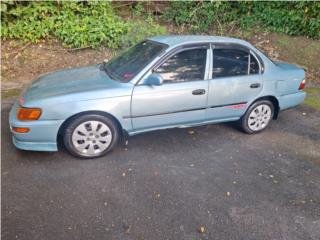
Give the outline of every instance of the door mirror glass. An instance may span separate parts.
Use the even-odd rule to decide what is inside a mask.
[[[163,81],[163,77],[162,79],[161,75],[154,73],[150,75],[145,79],[144,84],[147,85],[154,85],[158,86],[162,85]]]

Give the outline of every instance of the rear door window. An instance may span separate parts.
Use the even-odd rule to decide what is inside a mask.
[[[259,73],[259,66],[258,62],[254,56],[247,51],[241,49],[231,48],[217,48],[213,50],[213,70],[212,77],[215,78],[225,77],[240,76],[251,74],[255,74]]]
[[[250,70],[249,74],[258,74],[259,72],[259,64],[256,58],[251,54],[250,55]]]

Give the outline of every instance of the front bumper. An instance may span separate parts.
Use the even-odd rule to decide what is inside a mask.
[[[58,150],[56,142],[36,142],[24,141],[17,139],[13,134],[12,140],[16,148],[23,150],[36,151],[56,151]]]
[[[13,135],[13,142],[16,147],[23,150],[42,151],[58,151],[57,144],[57,137],[59,129],[63,122],[63,120],[47,120],[25,121],[20,121],[16,118],[16,114],[18,103],[16,102],[13,106],[10,112],[9,119],[10,128]],[[12,131],[12,127],[26,127],[31,130],[27,133],[19,133]]]

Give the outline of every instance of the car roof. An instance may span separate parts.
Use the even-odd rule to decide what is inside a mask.
[[[163,35],[159,36],[155,36],[147,39],[158,42],[169,45],[171,48],[171,46],[175,46],[183,44],[197,43],[204,42],[211,42],[232,43],[237,43],[242,44],[247,46],[251,46],[252,45],[247,42],[239,39],[227,37],[218,36],[200,35]]]

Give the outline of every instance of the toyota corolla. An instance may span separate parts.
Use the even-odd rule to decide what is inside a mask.
[[[107,62],[101,64],[63,70],[40,76],[24,91],[12,108],[9,120],[15,146],[20,149],[39,151],[57,151],[60,141],[70,153],[78,157],[89,158],[102,156],[115,147],[119,141],[127,136],[149,131],[177,127],[186,127],[231,121],[238,121],[244,132],[251,134],[263,131],[278,115],[280,111],[300,104],[304,99],[305,73],[303,69],[291,64],[272,61],[263,53],[248,42],[232,38],[209,36],[156,36],[148,39],[123,52],[123,53]]]

